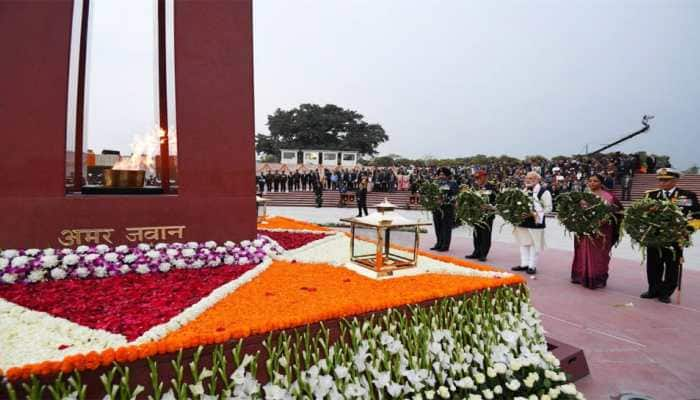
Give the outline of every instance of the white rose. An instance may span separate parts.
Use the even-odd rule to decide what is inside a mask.
[[[243,240],[245,241],[240,242],[240,246],[244,247],[248,247],[251,243],[251,241],[247,240]]]
[[[148,251],[152,248],[151,247],[149,244],[145,243],[141,243],[137,245],[138,249],[144,252]]]
[[[53,268],[50,273],[51,277],[56,280],[60,280],[66,278],[67,274],[65,270],[61,268]]]
[[[224,246],[228,248],[232,248],[236,246],[235,242],[231,241],[226,241],[225,243],[224,241]]]
[[[85,261],[88,262],[92,262],[99,258],[101,256],[98,254],[89,254],[85,256]]]
[[[0,258],[0,270],[4,270],[9,264],[9,260],[5,258]]]
[[[194,257],[196,254],[195,250],[191,248],[186,248],[182,250],[182,255],[185,257]]]
[[[147,264],[139,264],[136,269],[135,271],[140,274],[146,274],[150,272],[150,270]]]
[[[26,256],[17,256],[12,259],[11,264],[12,267],[21,267],[25,265],[26,265],[29,260],[30,259]]]
[[[115,248],[115,251],[118,253],[127,253],[129,250],[128,246],[124,245],[120,245]]]
[[[210,248],[208,249],[212,249],[216,247],[217,247],[217,245],[215,241],[208,241],[204,243],[205,247]]]
[[[184,245],[188,248],[197,248],[199,247],[199,243],[195,242],[189,242]]]
[[[78,264],[80,257],[77,255],[73,254],[69,254],[64,256],[63,260],[63,264],[67,266],[70,266]]]
[[[4,273],[1,278],[3,282],[10,284],[12,284],[16,281],[17,277],[17,275],[12,273]]]
[[[148,251],[146,254],[147,257],[154,260],[159,258],[161,257],[161,253],[160,252],[155,250],[150,250],[152,251]]]
[[[43,250],[43,254],[46,255],[55,255],[56,253],[55,249],[51,248],[47,248]]]
[[[124,263],[129,264],[133,263],[138,257],[136,255],[132,254],[126,254],[128,255],[124,256],[123,261]]]
[[[227,252],[227,251],[226,247],[222,246],[219,246],[214,250],[216,253],[223,254]]]
[[[43,268],[45,268],[49,269],[54,267],[58,265],[58,257],[54,255],[45,255],[40,258],[40,261]]]
[[[75,269],[75,271],[76,275],[81,278],[85,278],[90,275],[90,272],[87,268],[83,267],[79,267]]]
[[[29,256],[33,257],[40,253],[40,250],[34,248],[32,249],[25,250],[25,254]]]
[[[12,249],[8,249],[1,252],[2,257],[9,259],[13,258],[19,255],[19,251]]]
[[[115,263],[117,262],[119,257],[117,253],[111,252],[104,255],[104,260],[108,262]]]
[[[161,272],[168,272],[171,268],[171,264],[166,262],[163,262],[162,264],[161,262],[158,268]]]
[[[45,277],[46,271],[40,269],[36,269],[31,271],[27,277],[28,281],[33,283],[43,281]]]
[[[85,245],[81,245],[76,248],[76,253],[80,254],[88,252],[90,249],[89,247]]]
[[[96,246],[96,250],[99,254],[103,254],[108,252],[110,250],[109,246],[102,244],[100,244]]]
[[[235,263],[235,259],[234,257],[229,255],[225,257],[223,262],[224,262],[225,265],[232,265]]]
[[[96,277],[101,278],[107,276],[107,271],[106,267],[102,266],[99,266],[94,269],[93,273]]]
[[[131,269],[129,265],[123,264],[120,268],[119,266],[119,271],[123,274],[125,274],[131,271]]]
[[[247,264],[249,263],[249,259],[246,257],[240,257],[238,261],[238,264],[241,265]]]

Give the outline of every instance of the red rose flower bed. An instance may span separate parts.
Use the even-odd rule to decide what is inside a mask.
[[[328,235],[323,234],[300,232],[267,231],[260,229],[259,234],[267,236],[276,242],[286,250],[292,250],[303,246],[314,241],[325,238]]]
[[[129,274],[102,279],[92,279],[88,280],[72,279],[44,282],[31,285],[0,285],[0,297],[9,301],[33,310],[45,312],[54,316],[63,318],[87,327],[124,335],[129,340],[134,340],[152,327],[166,322],[222,285],[236,279],[257,265],[248,263],[247,265],[225,266],[214,268],[173,270],[167,273],[157,273],[141,275]]]

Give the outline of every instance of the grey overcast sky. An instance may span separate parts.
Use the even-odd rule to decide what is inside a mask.
[[[408,157],[454,157],[474,154],[547,155],[582,153],[587,143],[591,149],[640,128],[642,114],[655,114],[651,131],[616,149],[627,151],[645,150],[670,155],[675,166],[685,168],[700,162],[700,0],[519,1],[421,0],[254,0],[256,132],[267,133],[267,115],[279,108],[291,108],[303,103],[332,103],[361,112],[369,122],[381,123],[391,139],[379,149],[382,154],[395,153]],[[155,124],[153,100],[153,8],[149,1],[94,1],[88,96],[88,148],[117,148],[126,152],[132,134],[146,132]]]
[[[256,130],[266,134],[266,117],[278,107],[289,108],[304,102],[332,103],[360,111],[368,121],[381,123],[391,139],[379,149],[382,154],[395,153],[409,157],[453,157],[479,153],[494,155],[571,154],[609,142],[641,127],[641,116],[646,113],[655,115],[650,132],[617,149],[625,151],[647,150],[671,155],[676,166],[685,168],[700,160],[700,1],[591,1],[349,0],[303,1],[259,0],[254,2]]]

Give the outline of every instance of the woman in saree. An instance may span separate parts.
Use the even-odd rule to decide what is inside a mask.
[[[613,217],[610,221],[601,225],[599,235],[589,236],[576,235],[574,243],[574,256],[572,267],[571,279],[572,283],[579,284],[591,289],[602,288],[606,286],[612,247],[616,244],[619,238],[619,229],[623,207],[619,200],[611,193],[603,189],[604,178],[598,173],[590,177],[587,183],[589,190],[610,207]],[[582,208],[588,205],[582,204]]]

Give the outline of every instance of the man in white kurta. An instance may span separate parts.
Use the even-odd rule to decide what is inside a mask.
[[[533,204],[530,216],[520,225],[514,228],[514,235],[520,247],[521,260],[520,265],[512,268],[515,271],[527,271],[528,274],[536,274],[537,262],[540,252],[546,247],[545,238],[545,214],[552,212],[552,197],[550,192],[541,185],[541,176],[535,172],[529,172],[525,178],[525,191],[533,200]]]

